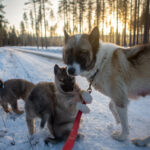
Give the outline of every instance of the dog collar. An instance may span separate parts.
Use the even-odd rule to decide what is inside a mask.
[[[90,94],[92,92],[92,88],[91,87],[95,77],[96,77],[97,74],[99,70],[98,68],[95,73],[89,78],[89,83],[90,81],[89,86],[87,90]]]

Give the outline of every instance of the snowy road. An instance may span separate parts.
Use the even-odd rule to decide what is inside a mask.
[[[109,99],[103,95],[93,90],[92,95],[94,99],[92,104],[90,105],[91,111],[89,115],[83,115],[83,122],[80,127],[80,131],[85,137],[81,140],[76,142],[75,145],[74,150],[141,150],[139,149],[146,150],[150,149],[150,148],[138,148],[131,144],[130,140],[122,143],[116,141],[111,138],[111,134],[114,129],[119,129],[114,120],[108,108]],[[6,48],[0,48],[0,78],[6,80],[12,78],[23,78],[32,82],[37,83],[40,81],[53,81],[53,67],[55,63],[62,65],[62,62],[53,59],[49,59],[31,54],[24,53],[11,50],[7,50]],[[49,145],[49,147],[45,146],[43,140],[48,134],[46,127],[42,132],[39,128],[39,121],[37,121],[37,132],[34,137],[32,148],[30,143],[28,139],[29,137],[27,130],[25,119],[25,114],[19,116],[12,114],[5,114],[0,107],[0,130],[6,130],[7,132],[4,136],[0,137],[0,150],[48,150],[60,150],[64,143],[62,143],[55,145]],[[139,101],[132,101],[129,107],[129,111],[130,139],[134,137],[142,137],[150,134],[150,96],[144,98],[140,98]],[[84,78],[78,77],[77,80],[80,85],[83,89],[87,89],[88,85],[87,81]],[[23,109],[24,105],[23,101],[19,102],[21,109]],[[12,143],[15,142],[15,145]]]

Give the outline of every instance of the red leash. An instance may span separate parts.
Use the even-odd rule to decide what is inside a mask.
[[[82,112],[80,111],[78,112],[73,125],[72,129],[66,142],[62,150],[72,150],[73,147],[76,139],[77,137],[78,130],[80,122],[81,116],[82,116]],[[85,104],[85,103],[86,102],[82,103]]]

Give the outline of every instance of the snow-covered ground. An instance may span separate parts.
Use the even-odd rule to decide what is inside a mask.
[[[25,46],[17,47],[19,46],[14,46],[13,48],[20,51],[31,53],[31,52],[35,54],[40,54],[44,55],[51,56],[58,58],[62,58],[62,47],[48,47],[47,49],[39,47],[37,50],[37,47]]]
[[[46,49],[41,47],[40,46],[38,50],[37,47],[29,46],[21,46],[19,47],[15,47],[17,48],[27,50],[37,51],[46,52],[60,54],[62,54],[62,47],[49,47]]]
[[[85,137],[79,141],[75,142],[74,150],[141,150],[139,149],[146,150],[150,149],[149,147],[145,148],[139,148],[131,144],[130,140],[124,142],[120,142],[116,141],[111,138],[111,134],[114,129],[119,129],[120,127],[116,125],[111,113],[108,107],[109,102],[109,98],[96,91],[93,89],[92,95],[93,97],[93,103],[89,106],[91,110],[90,114],[83,115],[83,121],[80,127],[80,131]],[[19,52],[4,48],[0,48],[0,78],[6,80],[12,78],[23,78],[32,82],[37,83],[41,81],[53,81],[53,67],[55,63],[63,65],[61,61],[46,58],[31,54]],[[30,143],[29,140],[30,136],[29,136],[25,120],[25,114],[18,116],[12,113],[7,115],[0,107],[0,150],[51,150],[60,150],[64,144],[64,142],[59,144],[46,146],[43,141],[46,136],[48,136],[48,130],[45,128],[44,130],[40,130],[39,125],[39,120],[37,121],[36,126],[36,133],[32,141]],[[131,101],[129,108],[129,117],[130,135],[129,139],[136,137],[142,137],[150,134],[150,95],[144,98],[140,98],[139,101]],[[81,77],[77,77],[77,81],[83,89],[87,89],[88,83],[85,79]],[[21,109],[24,109],[24,102],[19,100],[19,105]],[[2,136],[2,132],[7,131]]]

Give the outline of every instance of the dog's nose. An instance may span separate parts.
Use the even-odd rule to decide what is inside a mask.
[[[71,68],[68,68],[68,72],[70,75],[74,75],[75,73],[75,69],[73,67],[69,67]]]

